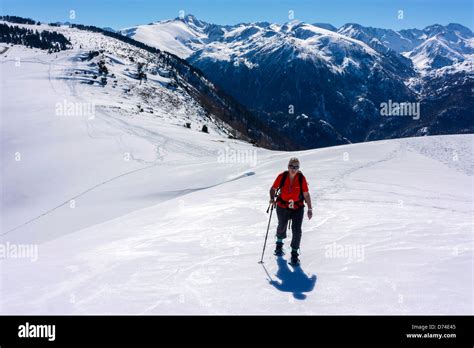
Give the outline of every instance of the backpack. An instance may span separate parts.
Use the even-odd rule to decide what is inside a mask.
[[[300,207],[304,206],[303,184],[303,177],[304,177],[303,173],[300,171],[298,173],[298,178],[299,182],[300,190],[299,200],[294,202],[298,207]],[[288,171],[285,171],[282,177],[279,185],[278,190],[280,193],[288,176]],[[288,202],[283,200],[281,197],[281,194],[280,195],[279,193],[277,200],[278,201],[282,202],[285,206],[288,206]]]

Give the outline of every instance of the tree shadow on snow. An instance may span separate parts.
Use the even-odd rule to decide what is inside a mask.
[[[270,278],[269,283],[278,290],[284,292],[292,292],[295,299],[303,300],[308,296],[305,293],[311,292],[314,288],[316,283],[317,277],[316,275],[308,276],[300,266],[292,267],[289,266],[287,260],[282,257],[278,257],[277,260],[278,269],[276,274],[275,274],[279,281],[274,280]]]

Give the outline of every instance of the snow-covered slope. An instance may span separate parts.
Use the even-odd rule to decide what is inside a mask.
[[[474,40],[473,36],[468,39],[460,37],[458,39],[455,43],[450,42],[441,36],[436,36],[425,41],[410,52],[405,53],[405,56],[411,59],[416,67],[423,72],[427,72],[449,66],[466,61],[472,64],[474,61]]]
[[[120,31],[123,35],[131,37],[138,41],[140,41],[157,48],[174,54],[182,58],[186,58],[196,50],[202,47],[207,36],[203,30],[204,26],[192,16],[187,16],[185,20],[169,20],[123,29]]]
[[[337,32],[341,34],[364,42],[374,47],[379,47],[384,46],[398,52],[410,51],[414,46],[413,41],[405,37],[395,30],[367,27],[354,23],[347,23],[339,28]]]
[[[170,162],[187,167],[196,162],[194,182],[197,188],[219,183],[206,176],[205,165],[199,165],[201,158],[214,153],[212,143],[239,144],[237,140],[228,139],[230,127],[205,110],[194,96],[197,93],[189,83],[174,84],[180,73],[168,66],[162,66],[156,56],[147,57],[147,52],[101,34],[62,27],[54,29],[63,31],[73,41],[74,49],[52,54],[22,46],[3,45],[0,66],[2,79],[1,100],[1,141],[2,207],[1,234],[6,233],[11,241],[26,239],[32,242],[42,242],[124,214],[186,192],[181,190],[184,179],[179,172],[179,165],[170,170]],[[141,82],[136,78],[137,61],[148,59],[148,80]],[[105,77],[96,71],[99,61],[104,61],[108,71],[105,86],[101,81]],[[89,60],[88,54],[92,49],[98,54]],[[171,175],[174,179],[173,183],[166,183],[166,178]],[[223,169],[216,168],[223,175],[232,175]],[[209,135],[200,131],[207,124]],[[183,127],[185,122],[190,123],[190,128]]]
[[[474,60],[474,35],[470,29],[459,24],[451,23],[445,26],[437,24],[426,27],[422,31],[418,30],[404,30],[399,32],[412,39],[413,44],[413,48],[404,52],[404,55],[412,60],[420,72],[425,73],[448,66],[452,66],[466,61],[472,64]]]
[[[187,140],[188,146],[177,147],[179,133],[174,133],[163,146],[173,156],[186,157],[186,162],[156,162],[155,171],[162,171],[164,177],[146,192],[139,190],[134,198],[148,203],[163,190],[179,189],[182,194],[157,204],[39,245],[37,260],[8,258],[2,261],[1,313],[55,313],[236,314],[473,314],[472,281],[472,183],[472,135],[429,137],[358,144],[294,153],[259,151],[248,164],[219,161],[215,155],[230,145],[206,139]],[[309,222],[305,217],[301,251],[302,267],[294,269],[287,264],[286,258],[276,260],[271,254],[276,223],[273,217],[264,266],[258,264],[268,219],[265,213],[268,189],[277,174],[284,169],[289,157],[296,155],[300,158],[315,204],[314,218]],[[104,193],[110,190],[135,191],[138,179],[149,180],[150,171],[143,171],[118,183],[106,183],[100,194],[88,193],[85,201],[116,205]],[[189,159],[189,149],[201,152],[200,159]],[[72,214],[80,214],[85,205],[79,203]],[[62,212],[50,219],[61,219],[66,212]],[[148,140],[154,139],[156,135],[146,134]],[[250,150],[242,145],[237,151]]]

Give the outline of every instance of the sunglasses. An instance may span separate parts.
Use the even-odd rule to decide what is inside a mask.
[[[289,167],[288,165],[289,169],[298,170],[299,168],[299,166],[289,165]]]

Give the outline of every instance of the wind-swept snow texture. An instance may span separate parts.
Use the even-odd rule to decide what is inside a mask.
[[[425,137],[365,143],[292,153],[267,151],[228,138],[215,127],[210,135],[181,126],[184,116],[175,120],[167,110],[138,116],[125,107],[137,103],[136,95],[127,100],[111,89],[86,85],[64,72],[85,67],[73,59],[78,52],[70,51],[49,55],[14,46],[4,52],[1,59],[2,83],[2,216],[0,274],[0,313],[5,314],[439,314],[473,314],[472,158],[473,135]],[[276,221],[274,215],[263,266],[259,264],[268,218],[266,211],[270,185],[292,156],[299,156],[314,202],[314,219],[304,219],[300,269],[290,267],[286,258],[277,260],[272,254]],[[75,102],[94,100],[98,103],[94,119],[56,115],[56,103],[65,100]],[[13,248],[28,244],[38,248],[30,257],[15,257]],[[118,79],[126,77],[118,61],[113,69]],[[200,120],[198,111],[191,118],[194,124]],[[194,104],[182,101],[183,108]]]

